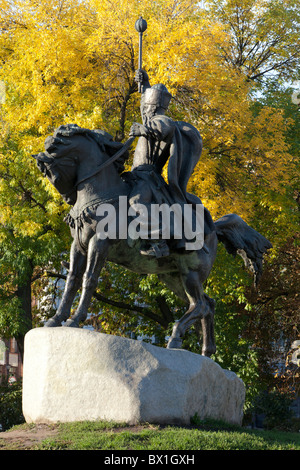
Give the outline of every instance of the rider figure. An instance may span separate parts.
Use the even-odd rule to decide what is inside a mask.
[[[134,123],[131,128],[130,135],[139,137],[136,148],[132,168],[132,174],[136,181],[135,186],[130,197],[130,204],[133,205],[138,203],[150,208],[152,202],[160,204],[166,203],[170,206],[174,204],[179,205],[183,208],[186,203],[193,207],[193,218],[195,214],[195,207],[202,202],[197,196],[187,192],[187,185],[191,175],[201,155],[202,149],[202,139],[197,129],[190,124],[180,121],[174,121],[169,117],[165,115],[172,97],[164,85],[158,84],[151,87],[147,73],[143,70],[139,70],[136,74],[136,80],[142,84],[141,108],[142,124]],[[159,224],[159,237],[154,240],[148,238],[140,250],[143,255],[160,257],[169,255],[169,246],[162,238],[162,232],[161,224]],[[177,251],[181,252],[186,246],[187,239],[175,237],[176,228],[173,224],[169,244]],[[205,210],[204,232],[209,233],[213,228],[213,224]],[[168,185],[161,175],[163,168],[168,160]]]
[[[130,199],[130,203],[149,205],[153,200],[153,190],[149,185],[145,184],[145,180],[155,177],[155,174],[160,175],[170,155],[170,148],[175,128],[175,124],[171,118],[164,116],[172,97],[165,86],[161,84],[155,85],[151,87],[149,81],[147,73],[142,70],[136,72],[136,80],[142,84],[141,111],[142,120],[143,124],[135,123],[131,126],[130,136],[139,136],[134,156],[132,171],[138,176],[136,185]],[[152,240],[147,240],[147,245],[140,252],[145,255],[160,257],[169,255],[169,249],[165,240],[154,241]]]

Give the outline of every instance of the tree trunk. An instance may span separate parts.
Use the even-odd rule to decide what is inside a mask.
[[[20,285],[19,286],[16,293],[21,302],[21,308],[23,312],[23,319],[19,334],[15,338],[17,342],[19,351],[20,351],[22,363],[23,362],[24,350],[24,339],[25,335],[32,327],[32,309],[31,286],[31,275],[29,275],[25,282]]]

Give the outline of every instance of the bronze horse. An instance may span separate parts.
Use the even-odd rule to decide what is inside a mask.
[[[167,345],[168,348],[181,348],[183,335],[194,322],[201,320],[203,339],[202,354],[208,356],[216,351],[214,335],[214,301],[204,293],[203,284],[208,277],[216,257],[218,240],[224,243],[228,253],[241,255],[246,265],[253,272],[257,283],[262,271],[263,254],[272,246],[268,240],[248,225],[238,216],[234,214],[227,215],[213,222],[208,211],[205,211],[207,223],[211,226],[204,240],[205,246],[199,250],[180,252],[171,249],[169,256],[161,258],[143,256],[140,252],[139,242],[130,245],[127,240],[119,237],[101,239],[97,233],[97,224],[99,220],[96,209],[103,203],[113,204],[118,217],[120,209],[118,201],[120,196],[128,196],[134,183],[131,177],[131,172],[122,173],[125,155],[114,161],[113,157],[123,144],[117,143],[104,131],[93,131],[73,125],[59,127],[45,142],[45,151],[35,156],[39,168],[72,207],[67,220],[70,226],[73,239],[70,254],[70,264],[63,296],[57,312],[44,326],[51,327],[61,326],[64,321],[66,326],[77,327],[86,319],[92,296],[97,286],[101,270],[106,260],[114,262],[140,274],[157,274],[159,279],[179,297],[185,300],[189,307],[181,319],[175,323],[172,333]],[[72,305],[76,294],[82,286],[82,291],[78,307],[73,316],[69,318]]]

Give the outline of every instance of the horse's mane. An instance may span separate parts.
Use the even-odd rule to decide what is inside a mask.
[[[51,146],[58,144],[68,145],[68,138],[77,135],[81,135],[92,138],[98,145],[101,151],[108,154],[109,156],[113,156],[122,146],[123,144],[119,142],[114,141],[112,136],[105,131],[99,129],[93,130],[82,128],[75,124],[69,124],[65,125],[62,125],[56,129],[51,140]],[[121,174],[124,170],[124,163],[128,156],[128,152],[124,152],[122,156],[113,163],[116,167],[118,172]]]

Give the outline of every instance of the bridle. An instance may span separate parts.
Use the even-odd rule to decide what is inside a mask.
[[[66,193],[60,193],[64,199],[68,199],[76,190],[78,186],[87,180],[91,178],[109,166],[117,160],[128,150],[135,139],[135,137],[133,136],[127,140],[119,151],[118,151],[111,157],[95,169],[92,173],[76,182],[71,190]],[[55,166],[56,162],[54,158],[46,151],[42,153],[49,158],[48,162],[45,161],[42,163],[46,163],[52,171]],[[37,160],[38,160],[39,155],[31,155]]]

